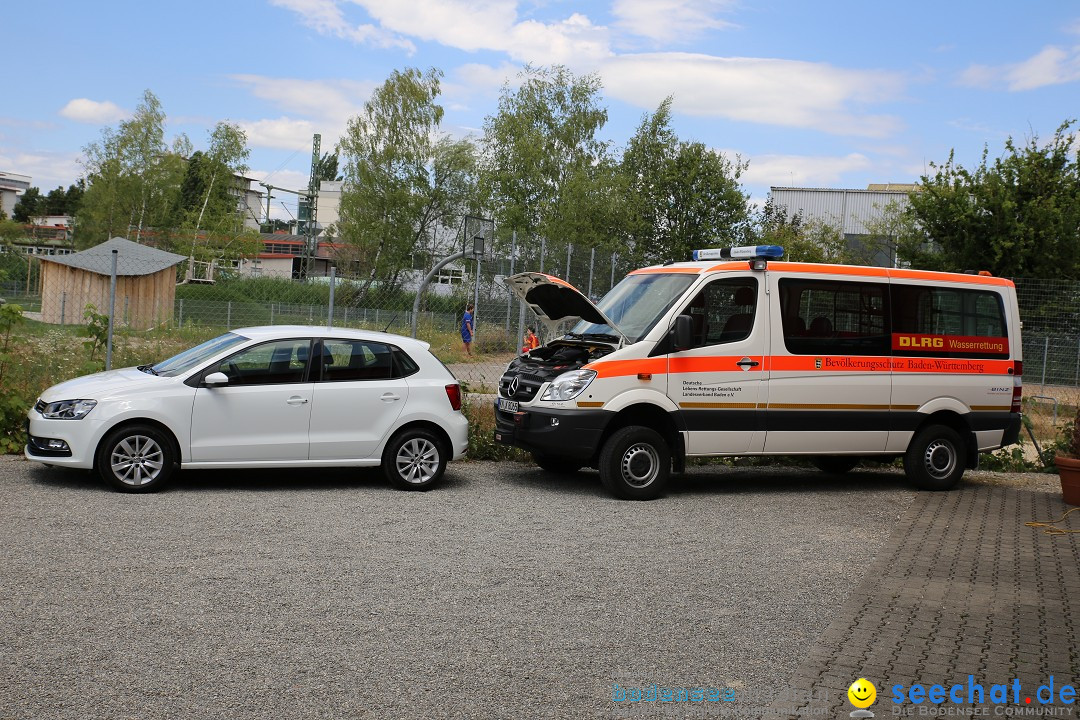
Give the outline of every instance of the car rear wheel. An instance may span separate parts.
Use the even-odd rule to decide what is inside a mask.
[[[429,430],[418,428],[403,431],[393,438],[385,450],[382,464],[385,475],[396,488],[406,490],[426,490],[431,488],[443,475],[447,461],[447,454],[441,441]]]
[[[905,473],[915,486],[921,489],[938,491],[951,489],[960,481],[965,469],[966,448],[960,434],[946,425],[931,425],[918,432],[912,440],[904,458]]]
[[[96,461],[97,472],[112,488],[125,492],[152,492],[160,489],[169,481],[176,469],[176,456],[171,439],[162,430],[150,425],[129,425],[110,432],[99,446]]]
[[[652,429],[642,426],[630,426],[617,431],[605,442],[600,455],[599,467],[601,482],[608,491],[620,498],[636,500],[651,500],[662,495],[669,477],[671,466],[670,449],[662,436]]]

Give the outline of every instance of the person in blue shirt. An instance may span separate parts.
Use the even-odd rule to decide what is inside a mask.
[[[466,354],[471,356],[471,344],[474,334],[473,315],[474,305],[470,303],[466,305],[466,310],[463,316],[461,327],[461,336]]]

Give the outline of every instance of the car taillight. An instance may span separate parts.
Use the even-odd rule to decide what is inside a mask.
[[[1010,412],[1017,413],[1022,412],[1022,361],[1014,361],[1013,375],[1014,381],[1013,391]]]
[[[461,394],[460,385],[455,383],[446,385],[445,388],[447,395],[453,410],[457,411],[461,409]]]

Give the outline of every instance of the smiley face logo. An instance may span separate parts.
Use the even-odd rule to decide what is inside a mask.
[[[874,703],[876,699],[876,687],[869,681],[864,678],[859,678],[848,688],[848,698],[852,705],[863,710]]]

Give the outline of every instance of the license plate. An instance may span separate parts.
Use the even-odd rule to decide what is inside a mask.
[[[519,408],[519,402],[502,398],[498,398],[499,406],[500,409],[506,412],[517,412]]]

